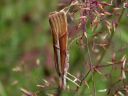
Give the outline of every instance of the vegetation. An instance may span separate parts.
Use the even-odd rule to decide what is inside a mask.
[[[87,96],[128,96],[128,77],[127,79],[128,71],[127,66],[128,60],[128,35],[127,31],[128,19],[128,0],[57,0],[0,0],[0,96]],[[63,12],[67,15],[64,15],[67,20],[66,27],[60,27],[64,29],[67,28],[67,35],[63,37],[69,39],[63,39],[62,46],[67,46],[58,48],[60,50],[64,48],[66,53],[65,57],[57,55],[57,58],[62,58],[65,60],[69,61],[69,67],[65,66],[67,63],[62,64],[60,69],[55,68],[55,50],[53,50],[55,37],[52,33],[53,28],[49,22],[51,13],[56,15],[57,17],[59,12]],[[59,78],[62,78],[66,79],[66,83],[60,83]],[[51,24],[58,26],[57,24],[62,22],[56,20]],[[68,54],[69,56],[69,60],[65,59]],[[65,68],[69,70],[64,71]]]

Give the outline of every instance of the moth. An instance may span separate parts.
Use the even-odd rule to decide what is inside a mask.
[[[68,48],[68,26],[66,13],[64,11],[60,11],[58,12],[54,12],[50,14],[49,15],[49,21],[51,29],[51,30],[53,41],[54,55],[55,67],[59,77],[59,87],[63,89],[65,89],[66,85],[66,77],[69,64]]]

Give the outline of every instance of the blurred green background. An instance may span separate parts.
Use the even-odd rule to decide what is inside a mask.
[[[40,84],[42,81],[42,79],[47,78],[52,72],[56,75],[53,63],[53,58],[52,41],[48,19],[48,16],[49,12],[55,11],[57,7],[58,0],[0,0],[0,96],[19,96],[23,95],[19,88],[23,88],[33,91],[31,92],[35,92],[41,89],[38,89],[36,85]],[[70,52],[70,72],[75,75],[81,72],[85,73],[86,69],[84,64],[86,63],[86,59],[85,61],[87,51],[83,49],[83,51],[76,43],[71,47]],[[116,50],[117,47],[126,46],[128,42],[128,34],[127,29],[128,23],[128,19],[125,15],[121,22],[120,26],[117,31],[121,31],[122,33],[117,32],[117,33],[114,38],[113,41],[116,47],[114,47]],[[98,75],[95,76],[96,83],[98,83],[97,89],[105,89],[107,85],[107,83],[106,85],[107,80],[103,80],[103,82],[99,81],[99,79],[104,79]],[[91,91],[87,90],[86,92],[82,86],[83,89],[80,91],[82,95],[79,96],[83,96],[83,94],[87,94]],[[111,51],[110,51],[106,57],[105,61],[106,60],[110,59]],[[68,95],[74,96],[74,92],[71,92],[64,95],[65,96],[70,96]],[[101,94],[96,96],[106,96],[101,93]],[[127,51],[126,49],[125,53],[128,54]],[[117,74],[120,72],[114,72]],[[83,52],[85,52],[84,56]],[[44,96],[46,95],[41,95]]]
[[[48,66],[52,66],[50,64],[52,61],[52,59],[49,63],[49,58],[53,57],[52,56],[48,57],[51,53],[52,45],[52,41],[49,27],[48,16],[49,12],[55,10],[57,2],[59,2],[56,0],[0,0],[0,96],[21,96],[20,88],[23,87],[27,89],[29,89],[33,91],[36,89],[36,85],[40,82],[41,82],[43,77],[44,77],[44,67],[48,62],[49,64]]]

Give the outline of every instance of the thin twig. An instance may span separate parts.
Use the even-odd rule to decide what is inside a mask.
[[[83,78],[80,83],[80,87],[85,79],[85,77],[86,79],[89,74],[91,70],[91,68]]]

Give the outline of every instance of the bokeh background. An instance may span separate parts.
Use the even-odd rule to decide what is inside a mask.
[[[30,90],[31,92],[35,92],[38,90],[42,90],[37,88],[39,87],[35,86],[41,83],[43,79],[45,79],[49,78],[53,73],[55,76],[56,73],[54,68],[52,43],[52,39],[50,31],[50,28],[48,20],[48,16],[49,12],[55,11],[57,8],[58,0],[0,0],[0,96],[22,96],[22,92],[21,92],[20,88],[24,88]],[[74,43],[70,50],[70,72],[75,75],[79,74],[81,72],[85,72],[86,69],[84,64],[86,63],[85,58],[86,57],[83,52],[87,53],[86,49],[82,49],[77,45],[79,44]],[[127,30],[128,22],[128,17],[124,16],[123,17],[123,18],[117,31],[118,31],[113,40],[115,47],[113,48],[117,49],[122,46],[126,47],[128,42],[128,34]],[[97,74],[95,79],[97,84],[98,84],[97,88],[102,89],[106,88],[107,85],[105,80],[101,81],[98,79],[104,79],[98,75]],[[112,51],[109,51],[107,54],[105,61],[106,60],[110,59],[110,54],[111,56]],[[82,90],[81,93],[85,94],[91,92]],[[104,96],[106,95],[101,94],[97,96]],[[128,56],[127,50],[126,49],[125,52]],[[113,74],[118,74],[118,71]],[[64,96],[68,96],[70,95],[66,95]],[[112,81],[107,81],[110,82]],[[46,95],[41,95],[44,96]]]
[[[50,12],[56,9],[57,0],[0,0],[0,96],[21,96],[21,93],[19,89],[22,87],[29,89],[33,91],[36,89],[36,85],[40,83],[42,80],[44,76],[44,66],[52,66],[52,57],[51,55],[53,50],[52,49],[52,41],[49,27],[48,16],[49,12]]]

